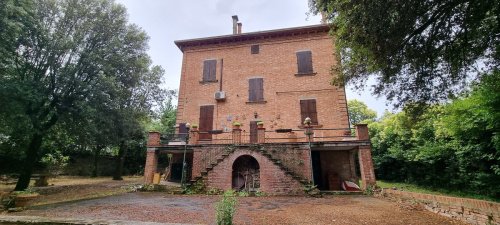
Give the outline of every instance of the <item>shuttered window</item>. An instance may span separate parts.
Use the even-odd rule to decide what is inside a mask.
[[[252,45],[251,48],[251,54],[259,54],[259,45]]]
[[[311,124],[314,125],[318,125],[318,121],[316,107],[316,100],[314,99],[310,99],[306,100],[300,100],[301,116],[301,125],[308,116],[311,120]]]
[[[212,81],[216,81],[216,72],[217,60],[213,59],[214,60],[206,60],[204,61],[203,72],[203,81],[207,82]]]
[[[263,78],[252,78],[254,79],[249,79],[249,102],[255,102],[264,101],[263,92]]]
[[[312,55],[311,51],[303,51],[295,53],[297,56],[298,74],[311,74],[313,73],[312,60]]]
[[[213,130],[213,124],[214,106],[212,105],[208,105],[206,106],[201,106],[200,109],[199,130],[200,130],[199,139],[202,140],[210,140],[212,139],[212,135],[207,132]]]

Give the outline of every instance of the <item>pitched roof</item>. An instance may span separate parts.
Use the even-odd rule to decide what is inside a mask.
[[[199,46],[212,44],[231,43],[248,40],[257,39],[277,37],[288,36],[301,34],[316,33],[327,32],[330,30],[330,26],[326,24],[318,24],[320,25],[315,25],[289,28],[270,30],[227,35],[208,37],[191,39],[179,40],[174,41],[174,42],[182,52],[185,47],[194,46]]]

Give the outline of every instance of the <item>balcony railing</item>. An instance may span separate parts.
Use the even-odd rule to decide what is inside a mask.
[[[287,129],[267,130],[264,128],[259,128],[252,132],[246,131],[239,129],[234,129],[228,132],[220,130],[204,131],[200,131],[194,127],[189,133],[165,134],[160,136],[160,145],[182,145],[186,144],[186,140],[190,144],[236,144],[271,143],[290,143],[313,142],[342,141],[349,141],[356,140],[359,138],[352,135],[354,129],[348,128],[322,128],[306,127],[303,129]],[[151,132],[150,135],[150,141],[155,139],[151,137]],[[152,132],[158,135],[160,133]]]

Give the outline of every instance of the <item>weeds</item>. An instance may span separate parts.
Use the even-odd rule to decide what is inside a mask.
[[[217,225],[232,225],[233,223],[233,218],[236,211],[236,207],[237,201],[235,197],[236,193],[232,190],[227,190],[229,191],[225,191],[221,200],[221,201],[217,202],[215,207],[216,209],[216,221]]]

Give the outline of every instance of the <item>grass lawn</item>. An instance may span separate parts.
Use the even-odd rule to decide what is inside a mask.
[[[469,198],[484,200],[498,202],[500,202],[500,199],[488,196],[477,194],[466,192],[456,191],[452,191],[444,189],[433,188],[412,184],[396,182],[377,180],[377,185],[382,188],[397,188],[398,190],[402,190],[412,192],[423,193],[428,194],[443,195],[456,197]]]

